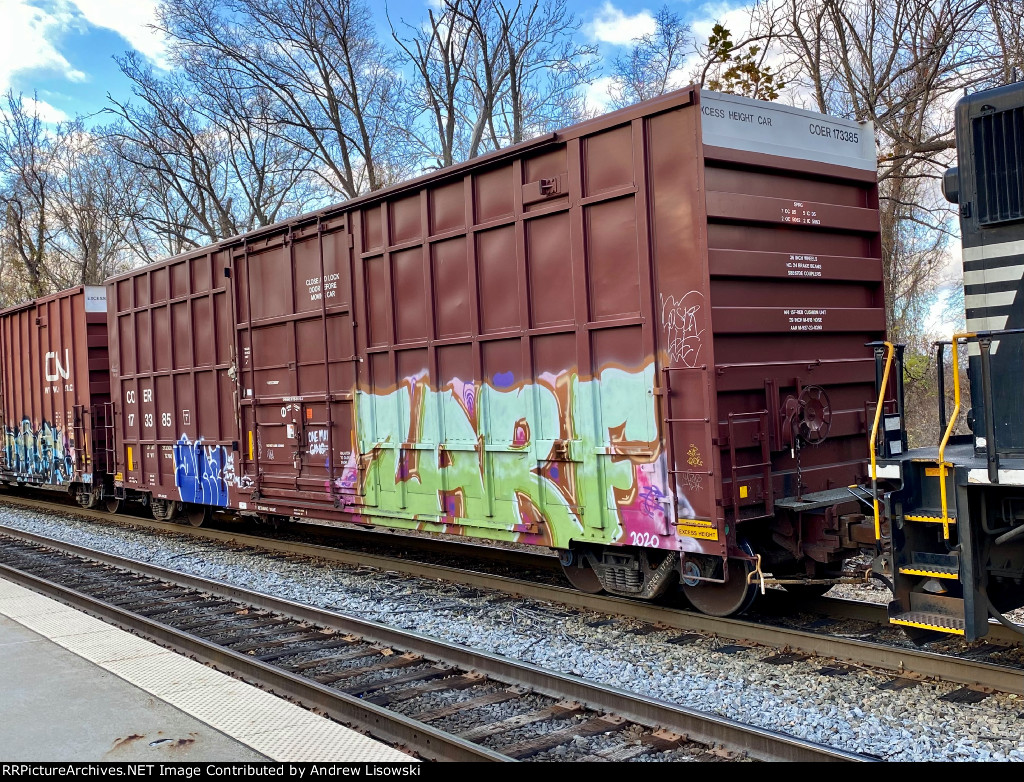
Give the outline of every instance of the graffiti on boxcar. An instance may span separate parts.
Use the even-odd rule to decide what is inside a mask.
[[[571,538],[623,543],[675,535],[673,509],[685,518],[695,515],[684,493],[673,486],[661,442],[654,398],[654,365],[649,364],[639,372],[609,366],[593,379],[581,378],[576,372],[544,373],[533,382],[517,382],[512,372],[496,372],[488,384],[452,378],[439,390],[431,386],[426,371],[403,379],[393,391],[377,394],[360,392],[357,399],[358,439],[364,451],[359,457],[349,454],[341,477],[335,480],[334,490],[350,490],[357,485],[376,491],[374,512],[438,517],[440,524],[472,527],[474,519],[493,529],[496,523],[525,540],[564,546]]]
[[[703,305],[703,294],[695,290],[691,290],[680,298],[660,294],[662,324],[665,331],[665,349],[671,362],[681,364],[691,368],[696,366],[701,348],[704,329],[700,328],[697,316]]]
[[[29,417],[24,417],[19,426],[5,427],[4,446],[6,470],[26,480],[59,485],[67,484],[74,478],[75,448],[73,437],[68,431],[46,421],[34,428]]]
[[[701,473],[691,472],[682,472],[682,476],[684,487],[692,492],[698,492],[703,490],[703,476]]]
[[[662,503],[667,500],[668,495],[657,486],[653,485],[648,485],[641,490],[639,494],[641,508],[650,518],[659,513],[664,513]]]
[[[322,455],[327,454],[329,446],[329,436],[328,429],[320,429],[310,430],[307,434],[307,443],[308,453],[313,456]]]
[[[234,457],[226,447],[219,445],[205,445],[201,436],[196,441],[190,441],[187,435],[182,435],[173,448],[175,472],[175,484],[178,488],[181,500],[185,502],[219,506],[226,506],[228,502],[228,475],[234,481]]]

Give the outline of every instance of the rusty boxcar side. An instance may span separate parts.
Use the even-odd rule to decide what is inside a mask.
[[[782,570],[834,565],[857,544],[849,530],[833,535],[840,512],[857,503],[841,490],[865,476],[865,407],[873,400],[873,363],[863,344],[885,336],[871,127],[689,88],[316,213],[305,215],[109,281],[115,390],[120,404],[118,489],[126,496],[152,496],[158,516],[183,506],[197,524],[211,506],[264,516],[307,516],[512,540],[556,547],[609,590],[651,597],[688,560],[690,585],[729,585],[728,561],[753,567],[759,554]]]
[[[85,506],[97,502],[102,486],[92,484],[105,474],[112,456],[110,391],[107,356],[106,290],[103,286],[81,286],[0,311],[0,360],[3,380],[0,403],[3,412],[4,442],[0,479],[12,483],[71,491]]]

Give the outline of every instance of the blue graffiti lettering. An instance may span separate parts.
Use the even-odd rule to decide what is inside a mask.
[[[233,457],[224,446],[205,446],[201,437],[194,442],[190,441],[186,435],[182,435],[173,448],[173,455],[175,467],[175,484],[178,488],[182,501],[207,505],[226,506],[228,501],[228,487],[226,478],[233,473]]]
[[[66,432],[44,420],[38,428],[33,427],[29,417],[23,417],[20,425],[4,427],[4,472],[14,472],[18,479],[28,482],[61,485],[67,484],[73,479],[75,471],[75,447],[73,438]]]

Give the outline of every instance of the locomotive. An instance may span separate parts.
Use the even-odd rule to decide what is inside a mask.
[[[1004,612],[1024,606],[1024,312],[1019,298],[1024,270],[1024,81],[964,96],[954,110],[957,165],[945,172],[942,189],[947,200],[958,205],[961,230],[967,331],[936,344],[941,441],[934,447],[905,451],[906,440],[889,434],[903,432],[899,409],[882,415],[884,435],[872,441],[872,456],[880,503],[873,510],[878,523],[877,536],[885,549],[880,568],[891,575],[894,598],[889,605],[890,620],[923,639],[943,632],[975,639],[987,634],[990,617],[1024,634],[1024,628],[1005,619]],[[876,348],[881,376],[888,372],[901,374],[899,351],[888,345]],[[953,409],[946,411],[944,356],[948,347],[952,355]],[[969,390],[970,407],[967,413],[968,434],[953,433]],[[966,349],[969,388],[961,388],[960,355]]]
[[[875,152],[872,125],[689,87],[380,191],[113,277],[101,288],[80,288],[0,312],[0,358],[5,439],[0,481],[67,490],[85,507],[144,503],[155,517],[202,525],[215,511],[270,522],[298,518],[445,533],[556,549],[568,580],[578,588],[652,600],[678,588],[697,609],[716,616],[740,613],[770,584],[807,595],[876,574],[893,579],[892,619],[924,629],[936,626],[933,582],[942,580],[949,601],[979,572],[1013,580],[1013,572],[944,559],[968,527],[948,520],[960,507],[941,505],[947,523],[919,526],[947,536],[929,550],[911,523],[925,512],[927,471],[902,432],[901,349],[886,342]],[[935,467],[953,480],[952,446],[944,442]],[[993,515],[977,528],[1012,531],[1020,521]],[[1006,607],[1009,590],[986,587],[994,605]],[[973,638],[984,633],[981,621],[961,628]],[[874,566],[847,564],[866,550]]]

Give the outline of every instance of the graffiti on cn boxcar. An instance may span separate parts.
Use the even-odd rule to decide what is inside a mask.
[[[24,416],[19,426],[5,428],[5,469],[23,480],[58,485],[67,484],[73,479],[75,461],[75,447],[73,437],[66,431],[46,421],[34,428],[29,418]]]

